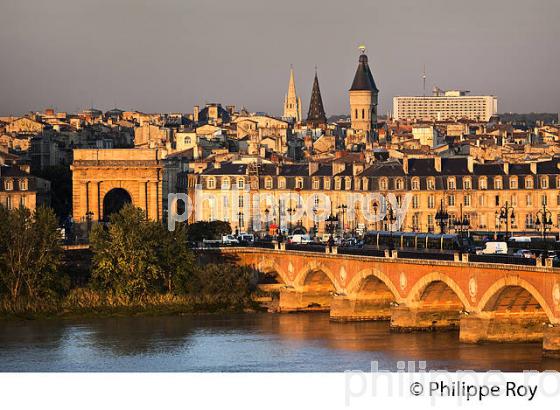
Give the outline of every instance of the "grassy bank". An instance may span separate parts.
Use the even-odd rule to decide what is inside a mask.
[[[80,318],[99,317],[126,316],[148,316],[234,312],[245,312],[262,310],[258,303],[249,298],[225,297],[219,297],[212,295],[183,295],[161,294],[147,296],[137,300],[131,300],[108,293],[95,291],[87,288],[75,288],[64,298],[44,299],[39,301],[19,300],[16,304],[6,299],[0,300],[0,318],[9,320],[18,319]]]

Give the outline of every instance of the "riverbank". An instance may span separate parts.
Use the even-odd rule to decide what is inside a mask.
[[[138,300],[130,300],[110,294],[95,291],[85,288],[78,288],[72,290],[68,295],[62,298],[53,298],[49,300],[21,300],[15,303],[5,299],[0,301],[0,320],[68,319],[83,318],[108,317],[162,316],[167,315],[226,313],[244,313],[266,311],[258,302],[252,299],[239,298],[234,295],[225,298],[212,295],[181,295],[161,294],[148,296]]]

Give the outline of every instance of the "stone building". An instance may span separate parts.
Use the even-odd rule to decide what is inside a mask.
[[[50,202],[50,182],[29,174],[18,167],[2,165],[0,168],[0,204],[8,209],[14,209],[23,206],[33,211],[38,206],[44,205],[47,206]]]
[[[302,118],[302,109],[301,98],[297,96],[295,84],[294,74],[293,67],[290,70],[290,77],[289,81],[288,92],[285,97],[284,103],[283,114],[283,119],[292,121],[296,123],[301,122]]]
[[[514,211],[514,219],[509,221],[508,230],[520,232],[534,231],[537,212],[545,205],[550,210],[556,233],[560,224],[560,159],[522,164],[498,163],[477,163],[471,158],[405,158],[398,160],[377,161],[369,165],[362,162],[349,163],[337,160],[331,162],[288,165],[262,164],[256,173],[248,164],[230,162],[208,168],[199,174],[179,175],[179,192],[188,192],[193,199],[196,185],[200,187],[199,194],[227,194],[234,186],[241,190],[250,187],[246,199],[236,203],[234,197],[198,204],[203,211],[198,219],[203,220],[224,218],[230,221],[235,230],[253,230],[252,215],[260,212],[261,218],[268,206],[269,215],[274,215],[276,223],[286,227],[290,221],[288,210],[315,201],[316,194],[324,194],[330,198],[333,213],[343,222],[342,208],[350,206],[353,194],[379,193],[384,196],[394,194],[400,207],[408,200],[408,207],[402,221],[402,231],[440,232],[436,214],[441,208],[451,215],[445,230],[453,233],[453,220],[468,216],[472,230],[492,233],[506,229],[497,216],[503,206]],[[365,215],[383,212],[379,203],[358,203],[353,210],[346,210],[345,230],[351,230],[358,226],[371,230],[388,228],[383,222],[369,222]],[[310,229],[313,225],[312,215],[308,214],[290,222]],[[266,193],[275,198],[271,203],[254,205],[253,195]],[[224,217],[216,214],[219,204],[235,208]],[[324,232],[326,225],[321,221],[318,226],[319,232]],[[353,212],[357,217],[351,222],[348,212]],[[240,211],[244,214],[241,222],[236,216]]]

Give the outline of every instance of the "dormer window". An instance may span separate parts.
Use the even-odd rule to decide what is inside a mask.
[[[279,179],[278,177],[278,188],[281,189],[286,189],[286,181],[284,177],[280,177]]]
[[[320,180],[317,178],[313,178],[312,183],[312,187],[314,190],[318,190],[320,187]]]
[[[473,189],[472,188],[472,181],[470,177],[465,177],[463,180],[463,188],[467,190]]]
[[[456,181],[454,177],[449,177],[447,180],[447,189],[450,190],[455,190],[456,188]]]
[[[495,190],[499,190],[503,189],[502,177],[495,177],[494,182],[494,188]]]
[[[24,179],[19,180],[19,190],[24,191],[26,191],[28,188],[28,181],[25,177]]]
[[[518,181],[517,177],[511,177],[509,183],[510,190],[511,189],[518,189]]]
[[[267,177],[265,180],[265,189],[272,189],[273,185],[273,181],[271,177]]]
[[[396,184],[395,182],[396,188],[396,190],[403,190],[404,184],[402,179],[401,178],[397,178],[399,179],[396,179]]]
[[[480,177],[479,180],[479,189],[482,190],[486,190],[487,188],[487,178],[485,177]]]
[[[549,181],[548,176],[542,176],[540,179],[540,185],[541,189],[548,189],[549,187]]]
[[[364,177],[363,179],[362,177],[362,190],[366,191],[367,189],[368,191],[368,178]]]
[[[341,188],[341,181],[340,177],[335,177],[335,190],[340,190]]]
[[[237,188],[240,189],[244,189],[245,185],[245,180],[243,178],[239,178],[237,181]]]
[[[226,177],[221,179],[221,188],[224,189],[230,189],[230,179]]]
[[[388,183],[387,178],[381,178],[379,182],[379,189],[382,190],[387,190],[388,186]]]
[[[531,189],[533,188],[533,184],[534,182],[532,177],[525,177],[525,189]]]
[[[6,191],[10,191],[13,190],[13,180],[11,179],[6,179],[5,182],[4,186]]]
[[[210,189],[215,189],[216,187],[216,179],[213,177],[211,177],[207,179],[207,188]]]
[[[431,177],[430,176],[427,180],[427,189],[430,190],[435,190],[435,178]]]
[[[350,177],[345,177],[345,188],[346,190],[350,190],[352,186],[351,179]]]
[[[303,178],[299,177],[295,179],[295,188],[298,189],[303,189]]]
[[[329,177],[325,177],[323,181],[325,191],[326,190],[330,190],[331,188],[331,179]]]
[[[411,182],[411,186],[412,190],[420,190],[420,181],[418,177],[414,177]]]

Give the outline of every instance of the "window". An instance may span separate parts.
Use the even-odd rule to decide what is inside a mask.
[[[324,184],[324,189],[326,190],[330,190],[331,188],[331,179],[327,177],[325,177],[323,182]]]
[[[367,191],[368,189],[368,180],[365,176],[363,179],[362,177],[362,190]]]
[[[280,177],[278,180],[278,188],[281,189],[286,189],[286,181],[284,177]]]
[[[503,189],[502,178],[500,177],[495,177],[494,182],[494,188],[495,190],[499,190]]]
[[[379,189],[382,190],[387,190],[388,183],[387,178],[381,178],[379,182]]]
[[[517,207],[517,197],[516,195],[512,195],[511,200],[511,204],[513,207]]]
[[[496,206],[500,206],[500,197],[501,196],[497,195],[495,197],[495,204]]]
[[[230,189],[230,179],[226,177],[227,178],[222,178],[221,185],[222,189]]]
[[[549,185],[549,180],[547,176],[542,176],[540,180],[540,185],[541,189],[548,189]]]
[[[350,177],[345,177],[345,188],[346,190],[350,190],[352,186],[351,179]]]
[[[418,209],[419,207],[419,200],[418,195],[414,195],[412,199],[412,206],[414,209]]]
[[[211,177],[207,179],[207,188],[210,189],[215,189],[216,187],[216,181],[214,177]]]
[[[547,202],[548,202],[547,199],[547,195],[542,195],[541,198],[541,205],[544,206],[548,205]]]
[[[238,201],[239,208],[243,208],[244,204],[244,199],[243,195],[240,195]]]
[[[411,186],[412,190],[419,190],[420,188],[420,182],[419,178],[415,177],[414,177],[411,182]]]
[[[527,214],[525,220],[526,229],[532,229],[534,228],[533,215],[531,214]]]
[[[469,206],[471,205],[471,196],[469,195],[465,195],[463,199],[464,205],[468,207]]]
[[[479,195],[478,200],[478,205],[481,206],[485,206],[486,204],[485,195]]]
[[[320,187],[320,182],[318,178],[314,178],[312,182],[312,186],[314,190],[318,190]]]
[[[532,200],[532,196],[531,194],[527,194],[526,197],[526,206],[532,206],[533,201]]]
[[[488,189],[487,188],[487,178],[485,177],[480,177],[479,180],[479,189],[484,190]]]
[[[237,180],[237,188],[240,189],[244,189],[245,185],[245,183],[244,179],[241,178]]]
[[[518,181],[517,177],[511,177],[509,183],[510,189],[518,189]]]
[[[473,189],[472,188],[472,181],[470,177],[465,177],[463,180],[463,188],[467,190]]]
[[[19,180],[19,189],[22,191],[26,191],[28,188],[28,180],[24,178],[24,179]]]
[[[396,179],[396,190],[402,190],[403,188],[403,180],[401,178],[397,178],[399,179]]]
[[[525,189],[532,189],[533,187],[533,182],[534,182],[532,177],[526,177],[525,180]]]
[[[298,189],[303,189],[303,178],[299,177],[295,179],[295,188]]]
[[[9,179],[6,179],[5,182],[5,189],[6,191],[10,191],[13,190],[13,180]]]
[[[447,186],[449,190],[455,190],[456,188],[456,181],[454,177],[449,177],[447,180]]]
[[[267,177],[266,179],[265,177],[265,189],[272,189],[273,185],[273,181],[271,177]]]
[[[341,181],[340,177],[335,177],[335,190],[340,190],[341,188]]]
[[[448,195],[448,206],[455,206],[455,195]]]
[[[427,189],[430,190],[434,190],[435,188],[435,179],[433,177],[429,177],[427,181]]]
[[[433,209],[435,206],[435,199],[434,195],[429,195],[428,198],[428,208]]]

